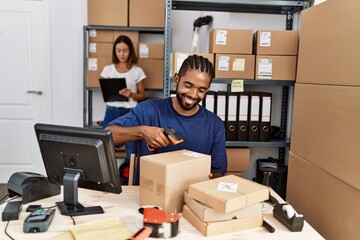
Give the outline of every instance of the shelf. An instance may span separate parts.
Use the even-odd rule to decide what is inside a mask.
[[[242,80],[244,81],[244,85],[257,85],[274,86],[294,86],[295,82],[296,81],[284,80]],[[213,79],[212,83],[225,84],[231,84],[234,79],[223,79],[215,78],[217,79]]]
[[[253,1],[255,0],[224,0],[220,1],[210,0],[203,1],[199,0],[172,0],[172,10],[183,10],[206,11],[236,12],[251,13],[257,13],[278,14],[282,14],[295,13],[304,9],[304,8],[308,8],[309,4],[308,1],[286,1],[282,0],[278,1],[262,0]]]
[[[106,30],[125,31],[138,31],[144,33],[152,33],[163,34],[165,30],[164,28],[152,28],[146,27],[148,28],[142,27],[131,27],[113,26],[86,26],[86,30]]]
[[[274,140],[267,142],[263,142],[245,141],[227,141],[226,143],[226,147],[290,147],[290,141],[288,140]]]

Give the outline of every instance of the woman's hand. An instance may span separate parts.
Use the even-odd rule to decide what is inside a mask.
[[[130,98],[132,94],[131,90],[127,88],[125,88],[120,90],[119,89],[119,94],[125,97],[126,97]]]

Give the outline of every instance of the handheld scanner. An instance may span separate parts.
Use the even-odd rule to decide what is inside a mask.
[[[168,138],[174,145],[178,144],[184,141],[184,139],[171,127],[166,127],[168,128],[164,128],[164,133]]]

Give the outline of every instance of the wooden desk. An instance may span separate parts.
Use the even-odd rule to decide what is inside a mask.
[[[137,228],[135,225],[135,215],[136,211],[139,206],[139,188],[136,186],[123,186],[123,191],[120,195],[83,189],[79,188],[79,202],[86,206],[101,205],[106,213],[104,214],[89,215],[74,217],[77,225],[80,224],[114,217],[118,217],[123,224],[132,232],[136,232]],[[302,232],[291,232],[277,220],[272,215],[272,205],[265,204],[263,211],[265,219],[276,229],[274,233],[270,233],[262,227],[226,234],[219,235],[207,238],[194,228],[185,218],[181,218],[180,223],[180,233],[175,239],[208,239],[219,240],[223,239],[230,240],[243,240],[247,239],[256,240],[301,240],[308,239],[315,240],[324,238],[313,229],[309,224],[305,222]],[[10,221],[7,231],[15,240],[32,240],[47,239],[69,230],[73,224],[70,217],[61,215],[57,209],[56,214],[47,232],[41,233],[23,233],[23,220],[30,214],[26,212],[26,207],[30,204],[40,204],[44,207],[52,206],[58,201],[62,201],[63,194],[24,205],[18,221]],[[0,222],[0,240],[10,239],[3,233],[7,222]],[[0,211],[2,212],[6,204],[5,203],[0,206]]]

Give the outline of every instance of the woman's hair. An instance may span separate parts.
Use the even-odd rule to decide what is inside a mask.
[[[208,59],[203,57],[204,56],[199,56],[195,54],[187,57],[183,62],[178,73],[179,77],[180,77],[184,76],[187,72],[188,70],[193,69],[199,70],[202,72],[208,73],[211,77],[211,81],[214,77],[214,70],[213,65]]]
[[[138,63],[138,58],[135,53],[135,49],[133,44],[131,40],[128,36],[124,35],[120,35],[115,41],[113,45],[112,57],[112,61],[114,64],[119,63],[119,60],[116,55],[116,45],[123,42],[124,43],[128,45],[129,49],[129,57],[127,63],[130,67],[131,66]]]

